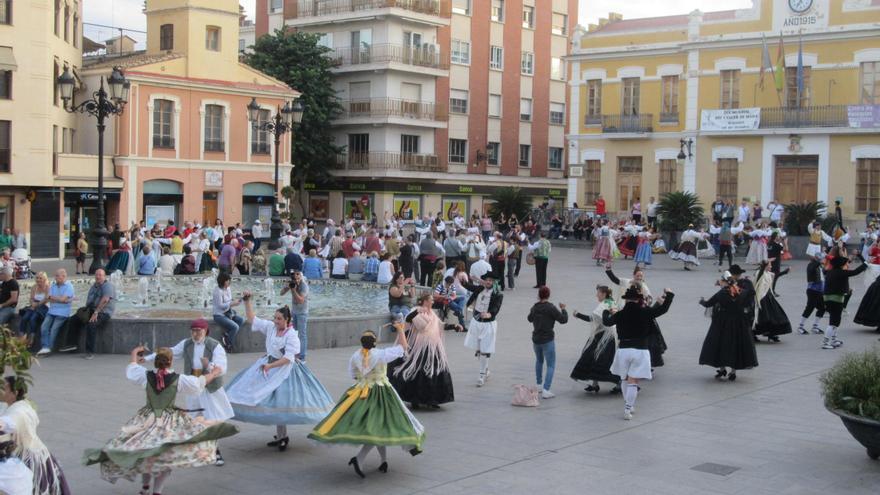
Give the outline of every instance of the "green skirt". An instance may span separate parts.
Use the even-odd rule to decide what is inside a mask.
[[[349,388],[328,416],[322,420],[307,437],[325,443],[362,444],[381,446],[400,446],[421,451],[425,436],[424,428],[405,406],[391,385],[372,385],[366,398],[357,398],[351,405],[347,407],[351,394],[358,394],[357,385]],[[335,419],[336,423],[329,427],[324,426]]]

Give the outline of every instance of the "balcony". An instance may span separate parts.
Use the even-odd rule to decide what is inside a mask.
[[[446,169],[439,162],[438,157],[433,155],[393,152],[360,152],[337,155],[336,170],[394,170],[420,172],[442,172]]]
[[[848,105],[830,105],[826,106],[766,108],[761,108],[760,123],[760,129],[797,128],[816,128],[839,127],[849,127]]]
[[[425,125],[431,127],[444,127],[443,123],[448,120],[448,113],[446,107],[435,103],[391,98],[372,98],[370,99],[341,101],[344,111],[333,123],[340,124],[366,124],[387,123],[405,125]]]
[[[638,115],[602,115],[602,129],[603,133],[635,133],[640,134],[653,132],[653,114],[642,114]]]
[[[442,76],[447,74],[431,72],[431,68],[437,71],[448,71],[450,65],[448,53],[441,53],[435,45],[412,46],[391,44],[376,44],[357,47],[339,47],[334,49],[330,55],[338,66],[334,71],[341,72],[360,70],[396,69],[413,71],[433,75]]]
[[[97,187],[98,156],[88,155],[59,153],[54,155],[54,185],[70,187]],[[112,156],[105,156],[103,165],[104,181],[105,187],[109,189],[121,189],[124,181],[116,177],[114,164]]]
[[[298,0],[295,5],[295,10],[286,12],[287,19],[299,19],[308,20],[315,17],[332,16],[338,22],[340,18],[351,16],[375,15],[376,10],[395,8],[423,16],[439,17],[446,19],[451,18],[451,6],[449,0]]]

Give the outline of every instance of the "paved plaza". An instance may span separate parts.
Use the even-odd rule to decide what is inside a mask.
[[[399,449],[389,448],[389,473],[376,472],[379,461],[374,451],[365,464],[366,480],[360,480],[346,464],[356,450],[352,447],[327,447],[307,441],[308,426],[291,427],[291,445],[284,454],[265,446],[275,428],[238,423],[242,433],[220,443],[227,465],[174,472],[165,490],[166,494],[209,495],[255,493],[360,494],[526,494],[796,494],[876,494],[880,483],[880,463],[868,459],[863,449],[822,405],[817,377],[844,353],[877,344],[878,334],[850,323],[864,290],[861,277],[852,280],[856,292],[840,333],[846,345],[837,351],[820,350],[821,336],[786,335],[779,344],[758,343],[759,368],[740,372],[737,382],[715,382],[713,369],[696,364],[709,321],[696,301],[713,293],[718,269],[706,263],[696,272],[686,273],[664,256],[657,256],[645,279],[655,295],[668,286],[677,294],[670,313],[659,320],[669,347],[655,380],[642,386],[634,421],[622,421],[623,400],[618,396],[585,394],[583,385],[568,378],[588,334],[588,325],[576,319],[557,328],[557,372],[553,387],[556,398],[542,401],[540,408],[510,407],[514,383],[534,384],[534,360],[526,315],[535,298],[533,267],[524,267],[515,290],[506,292],[500,317],[497,353],[491,360],[492,377],[484,388],[475,388],[479,363],[463,346],[463,334],[445,334],[457,400],[438,411],[415,411],[428,432],[424,454],[414,458]],[[83,449],[103,445],[144,403],[144,392],[123,379],[127,356],[103,354],[88,362],[72,355],[44,358],[34,371],[35,385],[32,396],[39,408],[41,437],[59,459],[75,493],[91,495],[137,493],[137,483],[109,484],[100,479],[98,468],[79,465]],[[549,280],[555,302],[565,302],[570,310],[591,311],[595,305],[594,286],[608,281],[584,249],[556,247],[550,259]],[[335,398],[350,385],[346,363],[354,348],[310,351],[307,363]],[[791,262],[792,273],[780,281],[781,302],[795,326],[804,302],[805,262]],[[230,356],[230,375],[251,364],[258,354],[238,354]],[[633,262],[618,262],[616,273],[628,276]]]

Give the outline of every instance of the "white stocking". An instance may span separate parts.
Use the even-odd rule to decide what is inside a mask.
[[[161,494],[165,481],[167,480],[171,473],[170,469],[169,471],[165,471],[159,474],[155,475],[154,480],[153,494]]]
[[[276,425],[276,438],[279,440],[284,438],[288,436],[287,431],[287,426],[285,425]]]
[[[638,393],[638,385],[631,383],[626,383],[626,388],[625,386],[624,393],[625,405],[628,410],[634,408],[636,400]]]
[[[373,445],[368,445],[364,444],[360,450],[357,455],[357,459],[359,464],[362,465],[367,455],[373,447]],[[380,454],[381,456],[381,451]]]
[[[480,366],[480,373],[481,375],[485,375],[488,370],[489,366],[488,361],[489,357],[483,354],[480,354],[479,358]]]
[[[382,462],[386,462],[387,460],[387,450],[385,446],[377,446],[377,450],[380,456]]]

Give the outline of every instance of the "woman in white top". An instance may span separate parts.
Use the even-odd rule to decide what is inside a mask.
[[[349,263],[347,259],[343,256],[338,256],[332,260],[331,274],[330,277],[334,279],[348,279],[348,267]]]
[[[390,283],[393,277],[393,265],[389,259],[385,258],[379,264],[377,279],[377,283],[384,284]]]

